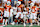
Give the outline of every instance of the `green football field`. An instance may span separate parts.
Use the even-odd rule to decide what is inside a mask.
[[[25,27],[22,25],[8,25],[6,26],[2,26],[5,27]],[[25,26],[28,27],[40,27],[40,26],[36,25],[31,26],[27,25]]]

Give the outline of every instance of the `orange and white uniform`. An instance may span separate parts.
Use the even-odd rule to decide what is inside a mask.
[[[36,15],[37,14],[36,11],[36,7],[34,5],[31,9],[31,13],[30,18],[32,19],[36,19],[37,18]]]
[[[16,16],[17,19],[20,15],[21,18],[23,18],[23,14],[20,7],[18,7],[18,12]]]
[[[23,17],[22,9],[21,9],[23,6],[20,1],[17,2],[18,8],[18,13],[17,13],[16,17],[17,19],[20,15],[20,18],[24,18]],[[18,5],[18,3],[19,3],[19,4]]]
[[[10,6],[10,1],[8,1],[6,5],[5,3],[6,10],[5,8],[4,14],[4,17],[9,17],[11,5]],[[8,5],[8,3],[9,3],[9,4]]]
[[[8,17],[10,16],[10,10],[11,6],[10,3],[11,5],[10,1],[7,1],[7,4],[5,4],[5,8],[6,6],[4,13],[4,15],[5,19],[3,19],[3,26],[5,21],[5,25],[7,25]],[[4,20],[6,19],[6,21]],[[7,18],[6,18],[6,17],[7,17]]]

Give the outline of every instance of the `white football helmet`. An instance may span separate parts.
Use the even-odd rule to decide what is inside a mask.
[[[31,3],[30,6],[34,6],[34,3]]]
[[[10,5],[12,3],[9,1],[8,0],[7,5]]]
[[[21,3],[20,1],[17,1],[17,2],[18,7]]]

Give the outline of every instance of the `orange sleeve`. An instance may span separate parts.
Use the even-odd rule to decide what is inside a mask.
[[[19,7],[23,7],[22,3]]]

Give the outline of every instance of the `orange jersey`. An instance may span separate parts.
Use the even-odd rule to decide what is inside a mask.
[[[7,7],[11,8],[11,5],[7,6],[7,4],[5,4],[5,7]]]
[[[10,11],[11,5],[7,6],[7,4],[5,4],[6,9],[5,9],[6,11],[8,6],[9,9],[9,13]]]
[[[33,11],[30,12],[35,13],[36,11],[36,6],[33,6],[31,10]]]
[[[22,4],[17,7],[21,9],[17,10],[20,12],[23,11],[22,8],[23,7],[24,7]]]
[[[21,5],[17,6],[21,8],[22,7],[24,7],[22,3]]]

